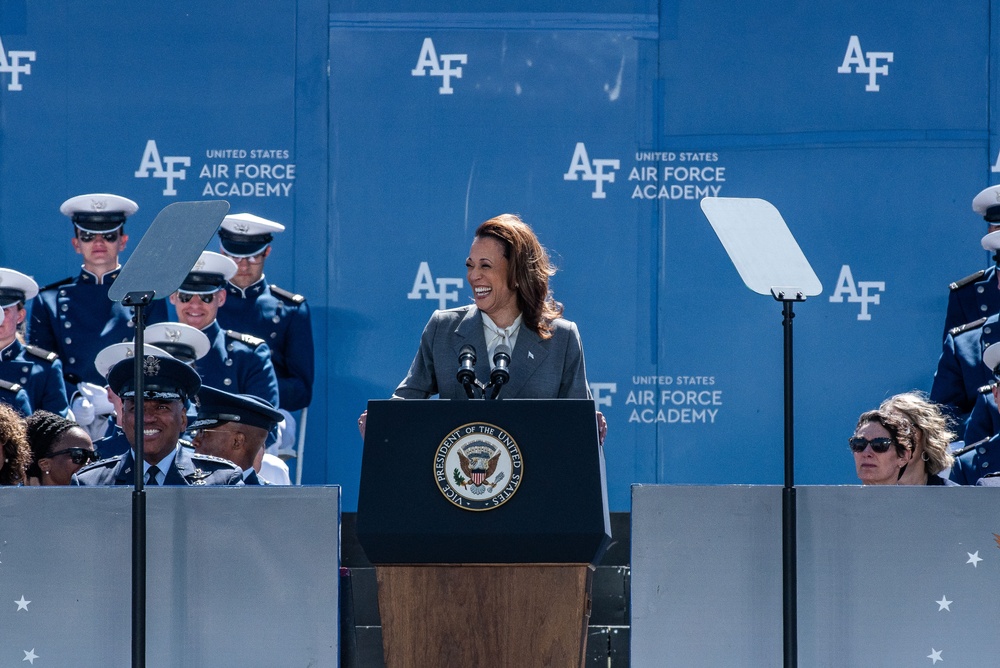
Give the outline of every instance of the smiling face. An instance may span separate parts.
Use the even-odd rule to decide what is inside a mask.
[[[504,256],[504,248],[501,242],[490,236],[478,237],[473,241],[466,264],[467,270],[467,279],[472,290],[476,306],[485,313],[500,327],[509,327],[520,313],[517,302],[517,293],[508,285],[509,267],[508,261]]]
[[[885,453],[876,453],[869,444],[863,452],[853,452],[858,478],[866,485],[893,485],[897,483],[900,470],[909,460],[909,451],[903,456],[899,456],[894,442]],[[891,438],[891,434],[879,422],[866,422],[856,431],[855,436],[869,440],[880,438]]]
[[[146,461],[151,464],[156,464],[174,448],[187,425],[187,420],[183,403],[178,400],[145,400],[144,405],[143,420],[144,454]],[[127,439],[134,448],[135,412],[135,399],[127,398],[122,401],[122,427]]]
[[[205,303],[200,295],[185,294],[192,298],[184,303],[180,298],[180,292],[175,292],[169,297],[177,312],[179,322],[203,330],[215,321],[219,309],[226,300],[226,290],[220,290],[210,294],[212,299],[210,303]]]

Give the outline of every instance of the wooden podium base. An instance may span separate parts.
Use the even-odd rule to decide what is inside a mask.
[[[435,668],[444,666],[529,668],[533,666],[583,668],[586,656],[587,627],[590,615],[593,568],[588,564],[446,564],[406,566],[377,566],[378,599],[382,625],[384,657],[387,668]]]

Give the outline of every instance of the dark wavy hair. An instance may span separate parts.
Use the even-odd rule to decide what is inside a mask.
[[[534,331],[543,339],[552,338],[552,321],[562,316],[564,306],[554,299],[548,285],[548,280],[556,271],[545,248],[541,245],[532,229],[515,214],[501,214],[482,223],[475,232],[476,238],[491,237],[499,241],[504,248],[504,256],[508,262],[507,286],[516,293],[518,306],[522,316],[522,323]]]
[[[49,456],[54,446],[63,434],[74,428],[78,428],[79,424],[57,414],[40,409],[25,419],[27,440],[32,454],[32,459],[27,469],[27,475],[41,478],[41,471],[38,465],[38,460]]]
[[[31,460],[31,451],[26,438],[26,430],[23,417],[13,408],[6,404],[0,403],[0,442],[2,446],[4,462],[0,474],[0,485],[13,486],[24,482],[26,470]]]
[[[865,412],[860,415],[855,430],[855,434],[865,423],[879,423],[889,434],[894,444],[897,456],[903,457],[907,450],[913,450],[915,446],[913,429],[911,423],[904,416],[897,412],[879,409]]]

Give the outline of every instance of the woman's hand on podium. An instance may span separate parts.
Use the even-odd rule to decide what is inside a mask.
[[[596,414],[598,426],[599,438],[599,444],[603,446],[607,432],[608,427],[606,419],[600,411],[597,411]]]
[[[358,429],[363,439],[365,435],[366,426],[367,414],[367,409],[359,416],[358,421]]]

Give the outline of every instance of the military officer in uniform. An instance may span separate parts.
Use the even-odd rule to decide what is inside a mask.
[[[68,415],[69,407],[61,363],[55,353],[30,345],[24,345],[18,335],[27,316],[25,304],[39,293],[38,286],[34,280],[24,274],[10,269],[0,268],[0,303],[4,316],[0,329],[0,379],[20,385],[26,393],[31,412],[43,409],[64,417]]]
[[[979,479],[988,474],[1000,471],[1000,435],[994,435],[987,439],[969,444],[964,448],[955,452],[955,459],[950,476],[953,481],[963,485],[975,485]],[[983,365],[995,378],[1000,372],[1000,344],[991,344],[986,347],[983,353],[982,360]],[[998,390],[994,389],[995,398]]]
[[[206,250],[175,293],[170,298],[180,322],[201,331],[207,336],[211,346],[207,353],[195,362],[195,368],[205,382],[230,392],[255,396],[273,405],[278,403],[278,383],[273,366],[269,347],[262,339],[240,332],[222,329],[216,315],[227,300],[226,283],[237,271],[236,264],[225,256]]]
[[[271,349],[272,360],[279,383],[280,407],[286,411],[296,411],[308,406],[311,401],[314,376],[314,352],[310,313],[305,298],[266,282],[263,265],[270,254],[273,235],[285,229],[283,225],[251,214],[241,213],[226,216],[219,231],[222,252],[237,263],[238,270],[226,287],[227,299],[217,315],[222,326],[262,338]]]
[[[93,365],[97,352],[112,343],[134,340],[134,326],[131,309],[108,298],[108,293],[121,268],[118,259],[128,240],[123,227],[127,217],[136,212],[138,207],[134,201],[117,195],[99,193],[72,197],[62,204],[60,211],[71,218],[75,233],[72,242],[74,250],[84,258],[80,274],[43,287],[32,303],[28,339],[35,346],[58,353],[67,384],[75,386],[79,382],[103,383],[104,379],[98,377]],[[167,309],[164,300],[155,300],[145,311],[147,324],[167,320]]]
[[[984,237],[983,242],[984,250],[994,251],[994,264],[951,284],[943,334],[945,338],[951,329],[976,320],[1000,312],[1000,276],[997,271],[997,248],[988,246]],[[994,185],[983,190],[973,199],[972,206],[973,210],[984,218],[988,225],[987,236],[1000,230],[1000,185]]]
[[[247,395],[236,395],[203,385],[198,395],[198,414],[190,426],[194,434],[193,444],[197,453],[228,459],[243,468],[244,484],[271,484],[258,475],[254,465],[264,450],[267,437],[283,416],[266,402]]]
[[[956,431],[959,438],[964,438],[966,423],[979,395],[979,389],[992,380],[992,374],[982,361],[983,352],[988,345],[1000,340],[1000,326],[997,314],[950,330],[945,340],[931,388],[930,399],[943,407],[956,424]]]
[[[104,388],[107,399],[113,407],[111,416],[104,437],[93,441],[95,448],[104,458],[123,454],[129,450],[131,446],[120,425],[122,410],[122,402],[120,397],[105,384]],[[106,378],[114,365],[123,360],[134,357],[134,343],[117,343],[107,347],[98,353],[94,363],[100,376]],[[152,355],[160,357],[170,357],[169,352],[144,342],[144,349],[147,355]]]
[[[179,440],[187,425],[185,406],[188,399],[195,396],[201,385],[199,376],[191,367],[171,357],[146,356],[138,358],[129,358],[114,364],[108,375],[109,387],[122,398],[122,427],[133,449],[122,455],[103,460],[80,469],[72,478],[73,485],[133,485],[136,461],[134,456],[135,408],[137,400],[143,401],[143,440],[145,485],[242,485],[242,471],[234,464],[225,460],[193,453],[182,446]],[[137,397],[134,376],[136,364],[141,364],[144,380],[144,390],[141,397]]]

